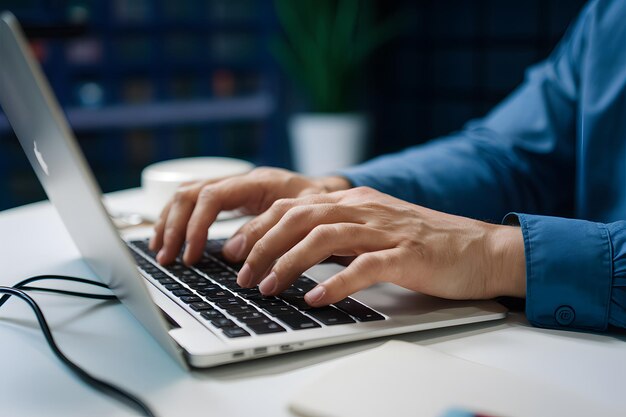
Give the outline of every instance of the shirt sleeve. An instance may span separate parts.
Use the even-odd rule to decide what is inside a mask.
[[[563,329],[568,328],[601,331],[606,330],[608,324],[626,328],[626,220],[607,224],[574,219],[512,213],[505,217],[504,223],[517,223],[521,226],[524,240],[526,263],[526,315],[531,324],[543,327]]]
[[[390,155],[379,157],[361,165],[337,172],[356,186],[369,186],[402,199],[442,211],[484,220],[499,221],[510,211],[529,212],[556,215],[570,215],[574,204],[575,168],[576,111],[579,92],[579,69],[585,44],[587,16],[593,3],[581,13],[577,22],[547,60],[529,69],[522,85],[483,119],[471,122],[460,132]]]

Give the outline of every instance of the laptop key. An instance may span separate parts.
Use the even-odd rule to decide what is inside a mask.
[[[238,272],[239,272],[242,267],[243,267],[244,263],[228,263],[227,265],[234,270]]]
[[[208,299],[212,301],[216,301],[224,299],[228,299],[233,297],[233,294],[229,291],[220,289],[216,291],[200,291],[200,293],[206,297]]]
[[[238,287],[232,290],[235,292],[240,296],[245,298],[259,296],[261,294],[257,287],[251,288],[246,288]]]
[[[263,307],[261,308],[270,314],[270,315],[274,316],[278,316],[296,314],[300,314],[297,310],[290,306],[285,305],[279,306],[271,306]]]
[[[264,324],[273,323],[273,321],[265,316],[259,317],[243,316],[239,316],[241,317],[236,317],[236,320],[240,322],[248,325],[253,324]]]
[[[201,301],[199,302],[191,303],[190,306],[194,311],[201,311],[213,309],[213,306],[212,306],[208,303]]]
[[[211,282],[203,278],[199,278],[197,281],[192,282],[188,283],[188,284],[191,288],[199,290],[199,289],[203,289],[211,286]]]
[[[258,312],[253,306],[247,305],[229,305],[225,308],[229,314],[233,315],[237,315],[248,314],[253,312],[258,313]]]
[[[186,270],[186,267],[184,265],[177,262],[174,263],[166,266],[164,267],[175,275],[180,273],[185,270]]]
[[[212,324],[216,327],[221,328],[233,326],[235,326],[235,323],[231,320],[227,318],[223,317],[224,318],[216,318],[211,320],[211,324]]]
[[[292,286],[288,288],[281,293],[281,295],[304,295],[305,292],[303,290],[292,285]]]
[[[172,291],[173,294],[178,297],[187,296],[191,296],[194,294],[188,290],[184,288],[181,289],[179,289]]]
[[[213,309],[215,310],[207,310],[202,312],[201,315],[204,319],[211,320],[221,318],[225,318],[225,317],[222,313],[217,310]]]
[[[255,297],[253,298],[247,298],[248,300],[261,308],[271,307],[278,306],[286,306],[287,304],[283,301],[277,298],[273,297],[261,297],[259,298]]]
[[[229,311],[230,314],[234,316],[237,320],[244,322],[254,319],[269,319],[264,314],[254,311],[232,312]]]
[[[289,304],[295,307],[300,310],[308,310],[312,308],[305,300],[303,295],[299,295],[285,294],[283,293],[278,296]]]
[[[165,279],[171,279],[171,277],[165,273],[159,270],[150,274],[153,278],[160,281],[160,280]]]
[[[184,288],[178,283],[175,283],[176,282],[172,283],[166,284],[164,286],[167,290],[171,291],[175,290],[182,289]]]
[[[160,284],[165,285],[178,283],[175,280],[168,277],[164,278],[157,279]]]
[[[325,307],[321,308],[315,308],[306,312],[324,324],[329,325],[334,325],[351,323],[355,322],[349,315],[332,307]]]
[[[236,281],[236,278],[232,277],[233,278],[213,278],[214,281],[227,288],[232,289],[239,288],[239,286]]]
[[[251,330],[257,334],[264,334],[282,332],[287,331],[283,327],[276,323],[272,322],[268,323],[261,323],[255,324],[251,323],[247,325]]]
[[[307,277],[303,276],[301,276],[293,283],[293,287],[299,288],[305,292],[307,292],[314,288],[318,283],[311,279]]]
[[[144,263],[146,264],[142,264],[141,268],[149,274],[151,275],[157,273],[157,272],[161,272],[159,268],[156,267],[149,263]]]
[[[243,299],[236,297],[230,297],[226,298],[222,298],[214,302],[218,305],[221,306],[242,305],[248,305]]]
[[[290,314],[280,315],[275,318],[281,321],[294,330],[301,330],[306,329],[317,328],[321,327],[318,323],[307,317],[299,313],[297,314]]]
[[[231,327],[223,328],[223,332],[227,337],[232,338],[239,337],[250,336],[250,333],[249,333],[245,330],[239,327],[235,326]]]
[[[177,275],[182,282],[187,283],[194,283],[199,281],[199,277],[194,275],[195,276],[183,275]]]
[[[200,302],[203,301],[197,296],[192,295],[188,296],[183,296],[179,298],[184,302],[188,304]]]
[[[353,299],[348,297],[338,302],[334,303],[334,306],[356,318],[359,321],[363,322],[381,320],[385,320],[385,317],[366,306],[357,301]]]

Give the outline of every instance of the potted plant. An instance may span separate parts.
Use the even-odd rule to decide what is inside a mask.
[[[374,25],[373,12],[374,1],[367,0],[275,0],[276,11],[286,36],[273,39],[270,46],[274,56],[304,93],[310,107],[310,112],[297,114],[290,117],[288,127],[295,169],[307,175],[322,174],[360,162],[365,155],[368,121],[366,115],[356,110],[356,82],[366,60],[376,48],[397,34],[400,26],[398,16]]]

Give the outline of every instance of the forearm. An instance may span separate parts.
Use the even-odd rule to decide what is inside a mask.
[[[555,158],[549,169],[562,169],[556,173],[548,173],[537,167],[527,155],[518,151],[514,138],[484,128],[472,129],[413,148],[400,153],[381,157],[361,165],[339,172],[356,186],[368,186],[410,202],[445,212],[473,218],[497,222],[509,211],[537,212],[559,214],[564,201],[572,196],[571,189],[562,185],[573,183],[568,176],[572,171]]]

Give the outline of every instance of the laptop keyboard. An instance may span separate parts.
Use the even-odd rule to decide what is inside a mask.
[[[160,266],[155,259],[156,254],[148,248],[148,240],[136,240],[127,243],[139,268],[152,277],[165,290],[189,306],[201,319],[220,331],[227,337],[232,338],[283,332],[290,330],[299,330],[359,322],[385,320],[384,316],[350,297],[344,299],[330,306],[319,308],[310,307],[304,300],[304,294],[317,285],[315,281],[305,276],[299,277],[292,286],[276,297],[272,296],[266,297],[259,292],[258,288],[241,288],[236,282],[237,273],[242,265],[229,263],[221,256],[221,250],[224,240],[208,240],[205,253],[202,259],[192,267],[185,266],[179,259],[170,265]]]

